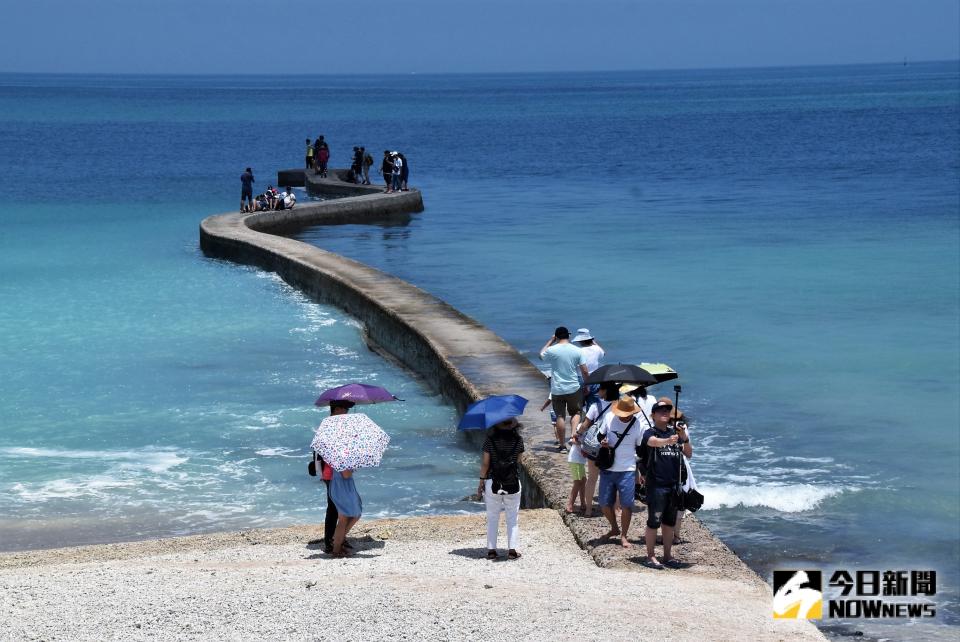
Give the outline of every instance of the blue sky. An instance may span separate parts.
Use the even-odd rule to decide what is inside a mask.
[[[960,59],[960,0],[440,0],[150,0],[10,0],[4,3],[4,36],[0,41],[0,72],[181,73],[396,73],[613,70],[832,64]]]

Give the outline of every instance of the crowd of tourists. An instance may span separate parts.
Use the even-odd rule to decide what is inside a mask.
[[[283,193],[270,184],[265,191],[255,196],[253,194],[253,185],[256,181],[251,167],[247,167],[241,177],[241,200],[240,209],[241,213],[259,211],[292,209],[296,204],[296,196],[291,187],[287,186]]]
[[[387,193],[408,191],[409,168],[406,156],[398,151],[384,150],[380,169]],[[306,138],[305,168],[322,177],[327,177],[328,166],[330,159],[330,148],[323,135],[319,135],[314,141]],[[346,180],[356,184],[371,185],[370,174],[374,159],[364,146],[353,146],[351,157],[351,163]]]
[[[540,409],[551,407],[558,454],[566,454],[572,482],[565,510],[570,514],[578,510],[586,518],[593,517],[594,493],[599,482],[598,505],[610,528],[604,537],[630,549],[629,531],[637,498],[648,507],[643,537],[646,550],[644,565],[652,569],[677,568],[684,566],[673,554],[673,546],[680,542],[680,527],[685,509],[697,510],[688,497],[698,495],[689,461],[694,452],[685,418],[669,397],[655,398],[645,387],[608,366],[599,373],[606,353],[587,328],[581,328],[573,338],[566,327],[558,327],[539,353],[549,367],[550,395]],[[518,419],[527,400],[510,394],[523,405],[507,406],[481,426],[490,428],[483,443],[477,493],[485,501],[487,515],[487,559],[494,560],[500,557],[497,547],[500,515],[505,514],[507,559],[519,559],[519,512],[522,496],[520,462],[525,449]],[[351,547],[345,536],[361,516],[362,502],[354,484],[352,469],[333,468],[315,451],[311,474],[320,475],[327,486],[327,507],[323,545],[328,553],[338,556],[349,555]],[[331,416],[346,414],[355,403],[339,399],[328,402]],[[662,534],[662,557],[656,557],[657,531]],[[589,382],[595,371],[601,381],[595,384]],[[336,442],[333,457],[343,444]]]
[[[628,535],[637,498],[647,505],[644,541],[647,550],[643,564],[652,569],[678,568],[683,565],[673,554],[673,546],[680,541],[679,530],[685,509],[684,494],[696,490],[689,461],[693,450],[686,421],[669,397],[656,398],[642,385],[613,381],[590,385],[585,382],[602,364],[605,352],[587,328],[581,328],[573,338],[566,327],[558,327],[539,353],[550,368],[550,395],[540,410],[552,407],[557,452],[566,453],[572,481],[565,512],[574,513],[578,499],[583,517],[593,516],[594,492],[599,481],[598,505],[610,528],[604,537],[618,540],[624,548],[633,548]],[[497,534],[500,512],[506,513],[508,558],[520,557],[517,549],[519,537],[518,518],[521,495],[519,476],[520,453],[524,450],[516,418],[508,418],[494,426],[484,445],[478,489],[487,504],[488,536],[488,559],[497,559]],[[662,534],[663,557],[656,557],[657,530]]]

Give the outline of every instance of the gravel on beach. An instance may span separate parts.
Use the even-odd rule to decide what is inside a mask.
[[[0,640],[208,639],[347,640],[505,640],[528,639],[591,640],[668,638],[726,640],[823,640],[816,628],[806,622],[772,620],[770,589],[750,575],[707,576],[680,570],[653,571],[636,565],[602,568],[577,545],[557,511],[545,509],[521,512],[521,560],[487,561],[483,515],[394,519],[360,523],[352,533],[357,552],[349,559],[330,559],[313,540],[322,536],[322,526],[307,526],[0,555]]]

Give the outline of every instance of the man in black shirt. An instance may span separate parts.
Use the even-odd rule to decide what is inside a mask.
[[[656,569],[662,569],[664,565],[675,568],[680,566],[680,562],[670,556],[679,505],[677,500],[681,481],[681,469],[683,465],[683,456],[692,457],[692,447],[684,425],[674,433],[668,426],[673,405],[668,398],[662,398],[655,403],[652,410],[654,427],[645,431],[638,449],[640,481],[647,486],[648,515],[645,539],[647,555],[643,565]],[[657,560],[655,553],[657,527],[662,527],[663,563]]]

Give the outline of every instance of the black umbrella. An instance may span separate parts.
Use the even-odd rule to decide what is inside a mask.
[[[634,383],[639,384],[650,385],[658,383],[658,380],[646,370],[637,366],[630,364],[602,365],[587,377],[586,384],[596,384],[608,382]]]

